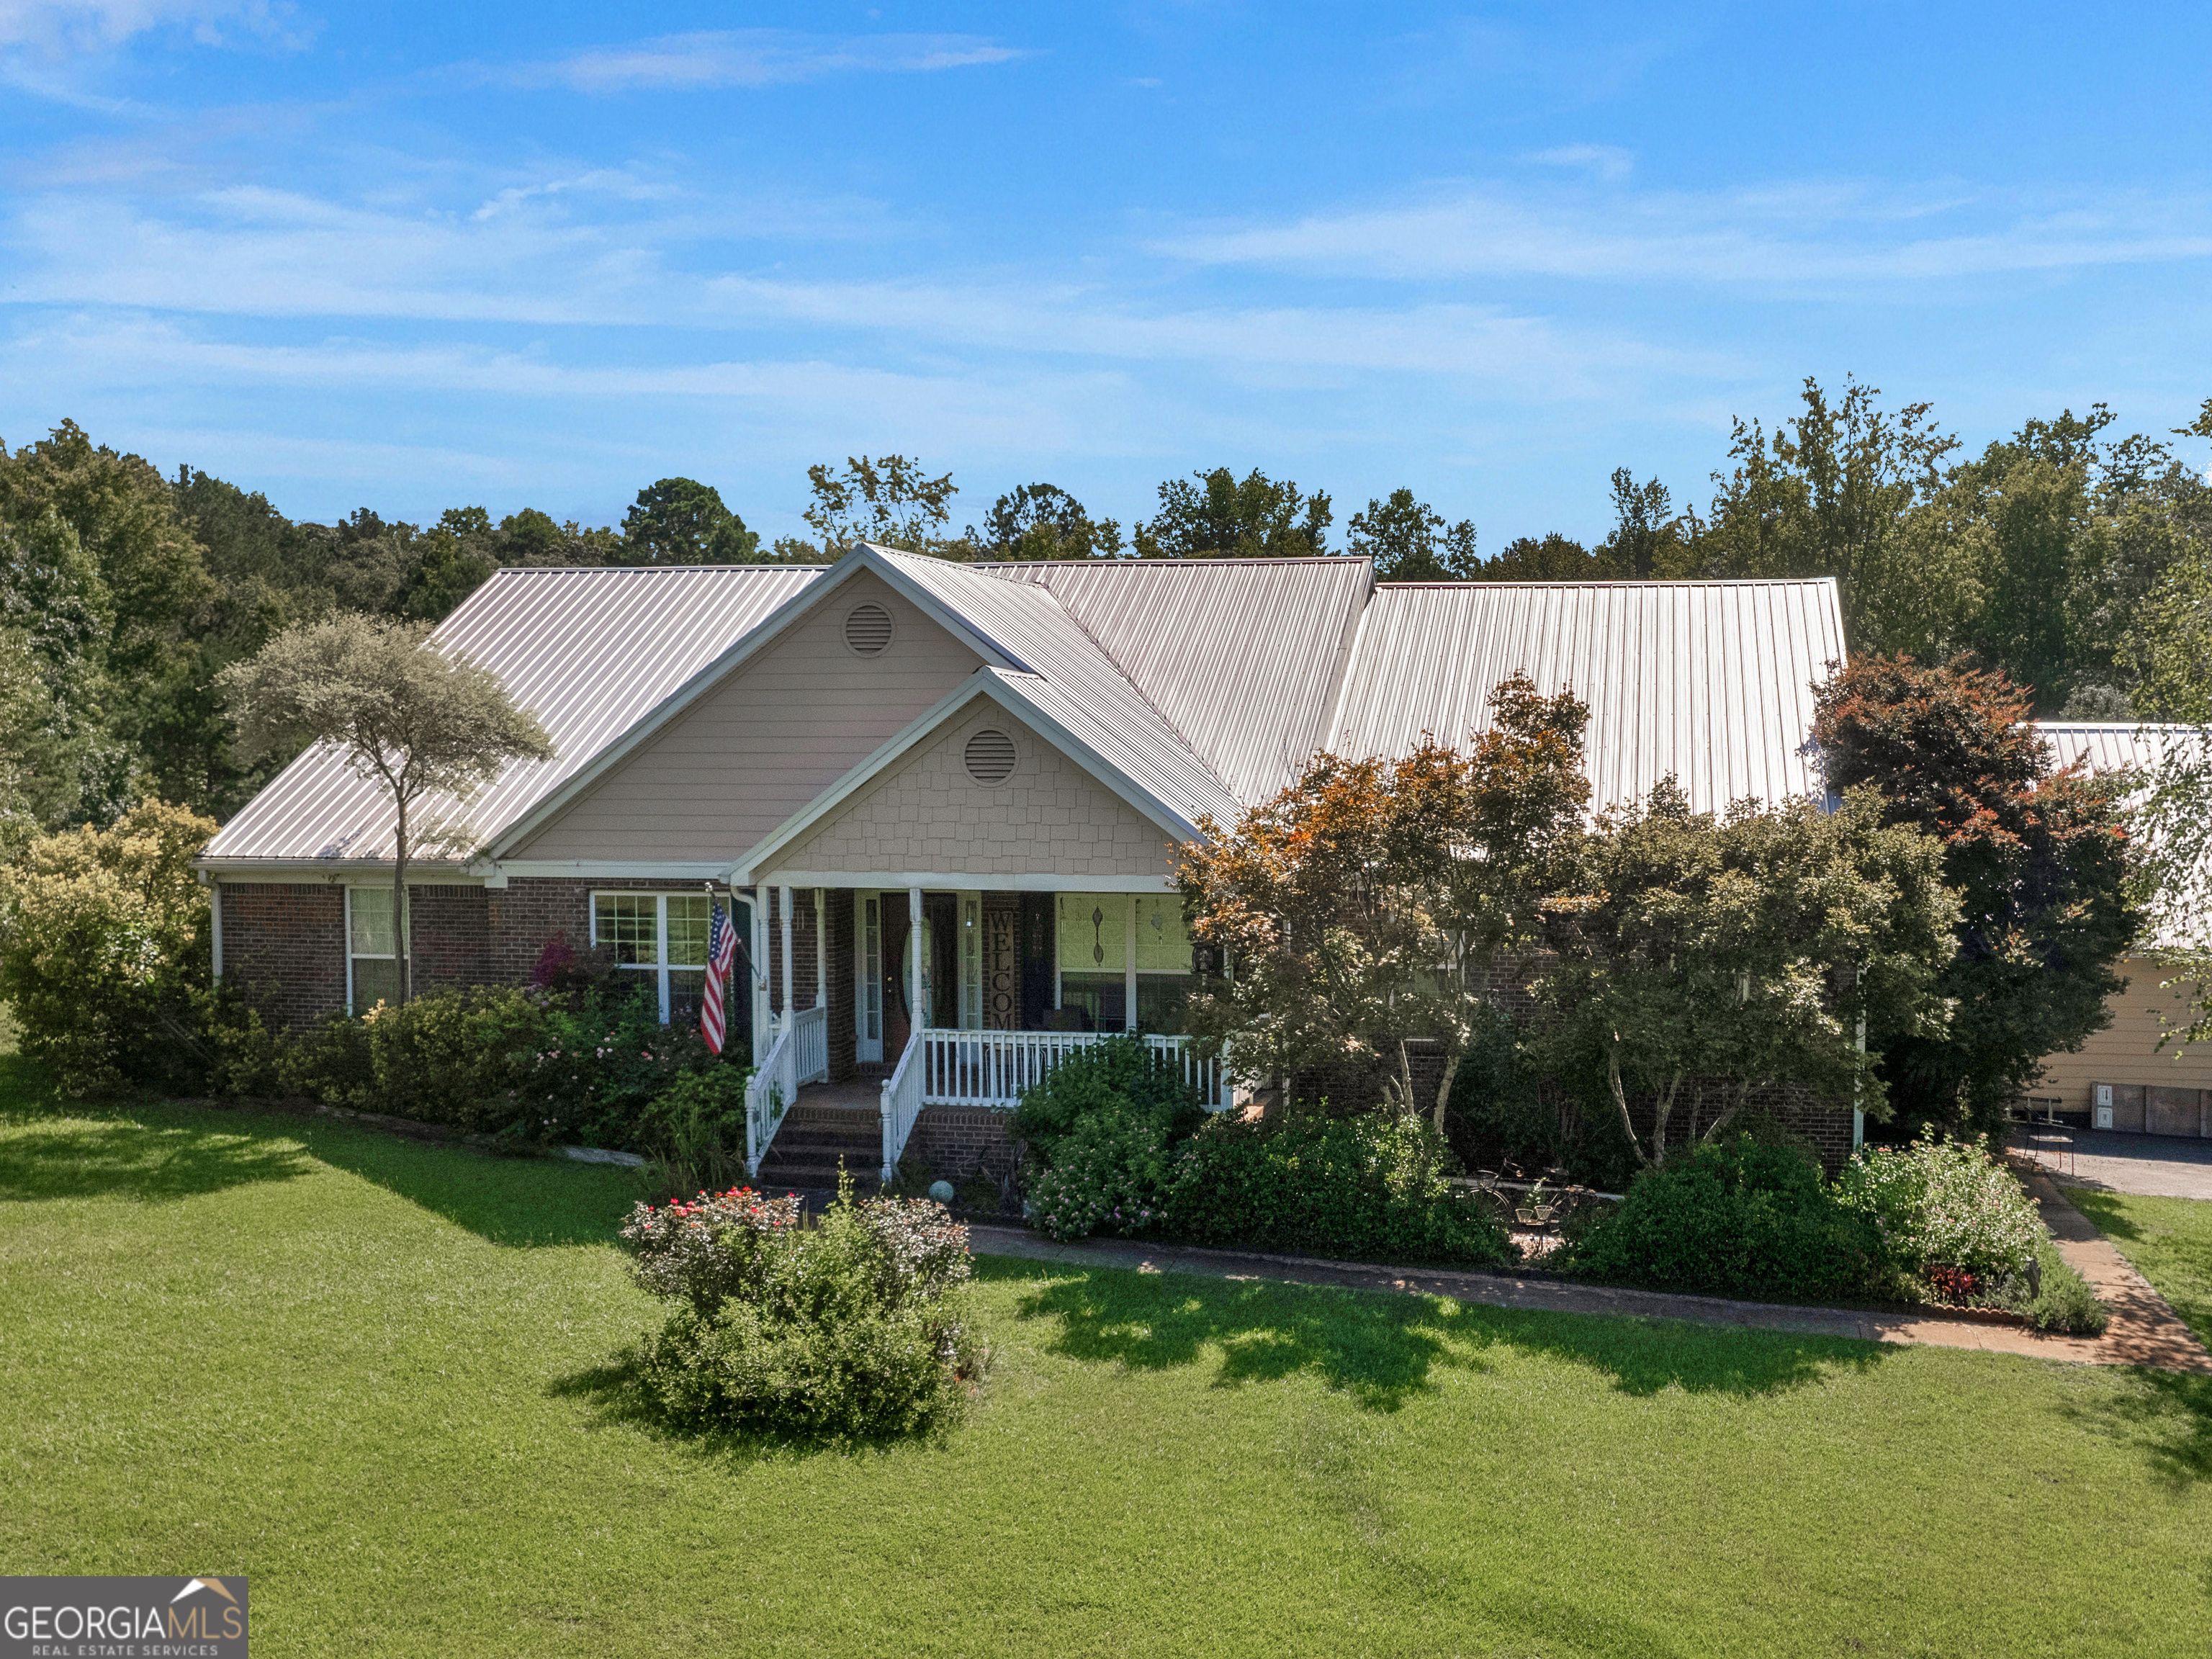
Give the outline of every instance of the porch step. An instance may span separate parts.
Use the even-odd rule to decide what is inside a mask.
[[[801,1105],[795,1107],[777,1132],[757,1177],[763,1187],[835,1190],[841,1161],[860,1193],[872,1193],[878,1186],[878,1172],[881,1159],[881,1128],[877,1111]]]

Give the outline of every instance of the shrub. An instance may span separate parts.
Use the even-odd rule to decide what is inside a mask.
[[[1178,1068],[1153,1053],[1139,1036],[1127,1034],[1081,1048],[1023,1092],[1013,1125],[1015,1133],[1052,1162],[1059,1145],[1086,1117],[1108,1109],[1159,1117],[1170,1140],[1181,1139],[1205,1121],[1206,1114],[1195,1092],[1182,1082]]]
[[[1054,1239],[1076,1240],[1097,1231],[1132,1236],[1150,1230],[1162,1217],[1174,1165],[1176,1141],[1167,1115],[1115,1102],[1079,1117],[1072,1130],[1058,1139],[1052,1164],[1030,1182],[1029,1194],[1038,1229]]]
[[[692,1027],[661,1024],[652,988],[611,980],[564,994],[532,988],[483,986],[432,990],[398,1006],[380,1004],[363,1016],[327,1018],[295,1046],[283,1069],[289,1085],[314,1099],[532,1143],[574,1141],[669,1155],[684,1144],[696,1150],[710,1136],[726,1146],[732,1118],[741,1146],[743,1068],[717,1061]],[[700,1073],[712,1075],[668,1098],[678,1084]]]
[[[1763,1145],[1741,1133],[1722,1143],[1699,1145],[1687,1156],[1638,1177],[1621,1204],[1565,1245],[1558,1265],[1596,1278],[1671,1290],[1729,1295],[1866,1295],[1876,1279],[1879,1240],[1869,1218],[1839,1202],[1812,1159],[1788,1146]]]
[[[2091,1336],[2104,1332],[2111,1316],[2080,1273],[2067,1262],[2047,1236],[2039,1243],[2038,1253],[2039,1282],[2033,1295],[2019,1310],[2036,1329]]]
[[[726,1061],[682,1073],[641,1109],[631,1135],[635,1148],[664,1166],[672,1188],[683,1190],[723,1179],[742,1163],[746,1140],[744,1097],[754,1068]]]
[[[1511,1243],[1470,1191],[1449,1183],[1450,1154],[1431,1126],[1420,1120],[1379,1115],[1340,1119],[1298,1118],[1278,1125],[1223,1116],[1208,1122],[1182,1149],[1174,1166],[1161,1232],[1196,1243],[1242,1246],[1358,1258],[1474,1264],[1500,1263],[1515,1256]]]
[[[1955,1303],[2021,1299],[2006,1295],[2008,1286],[2024,1279],[2045,1236],[2033,1202],[1979,1139],[1956,1140],[1926,1130],[1910,1146],[1861,1147],[1837,1184],[1843,1204],[1868,1218],[1878,1236],[1880,1264],[1894,1290],[1916,1300],[1928,1297]]]
[[[217,826],[185,809],[148,798],[103,832],[88,826],[34,839],[0,873],[0,997],[11,1004],[21,1028],[22,1051],[52,1065],[65,1091],[79,1096],[137,1082],[194,1089],[220,1083],[223,1056],[206,1036],[210,1024],[245,1024],[245,1018],[209,990],[210,902],[191,871],[191,860]]]
[[[930,1201],[878,1199],[855,1205],[848,1181],[816,1228],[799,1226],[795,1200],[766,1200],[742,1189],[683,1206],[638,1206],[623,1235],[638,1252],[637,1279],[647,1290],[685,1304],[629,1356],[635,1378],[650,1407],[677,1428],[838,1440],[878,1439],[940,1429],[960,1417],[988,1360],[983,1346],[966,1328],[960,1286],[970,1273],[966,1231]]]

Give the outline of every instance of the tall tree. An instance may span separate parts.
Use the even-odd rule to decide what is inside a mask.
[[[1603,580],[1609,572],[1604,561],[1582,544],[1555,531],[1540,538],[1517,537],[1497,555],[1481,562],[1475,574],[1475,580],[1506,582],[1565,582]]]
[[[978,560],[1017,562],[1086,559],[1121,556],[1125,545],[1120,524],[1111,518],[1093,520],[1081,502],[1054,484],[1037,483],[1016,487],[996,499],[981,531],[970,525],[965,537]]]
[[[820,462],[807,469],[812,500],[802,516],[821,538],[821,550],[834,556],[855,542],[871,542],[906,550],[954,557],[969,556],[967,544],[946,540],[942,534],[951,518],[951,500],[957,492],[950,474],[931,478],[918,460],[896,454],[878,457],[850,456],[842,472]],[[786,558],[811,555],[814,550],[802,544],[778,543],[778,555]]]
[[[1334,516],[1328,495],[1317,491],[1308,496],[1294,482],[1273,480],[1255,469],[1240,482],[1227,467],[1164,482],[1158,488],[1160,507],[1154,518],[1135,528],[1134,541],[1138,556],[1148,558],[1249,557],[1305,556],[1326,553],[1326,531]]]
[[[1928,403],[1906,404],[1892,413],[1880,408],[1880,390],[1848,380],[1840,402],[1832,402],[1814,378],[1807,377],[1800,413],[1767,434],[1758,421],[1734,422],[1729,474],[1717,472],[1710,518],[1692,531],[1705,574],[1723,577],[1836,577],[1848,640],[1859,650],[1928,650],[1952,635],[1948,607],[1960,592],[1957,574],[1945,567],[1943,539],[1907,534],[1914,508],[1942,490],[1942,465],[1958,441],[1934,428]]]
[[[421,824],[413,815],[427,796],[443,793],[465,802],[516,759],[550,760],[555,750],[536,715],[514,702],[498,676],[461,653],[442,649],[424,626],[341,613],[327,621],[287,630],[251,659],[225,670],[217,683],[235,713],[241,748],[250,757],[323,743],[335,749],[357,776],[384,785],[395,804],[393,918],[400,997],[408,998],[411,981],[405,875],[417,839],[453,840],[463,833],[458,823]]]
[[[1617,468],[1609,480],[1616,518],[1614,529],[1599,551],[1599,561],[1609,576],[1617,580],[1646,580],[1678,578],[1692,573],[1668,489],[1656,477],[1638,485],[1628,468]]]
[[[1471,519],[1448,525],[1441,514],[1417,498],[1410,488],[1400,487],[1386,499],[1373,499],[1348,522],[1350,553],[1375,559],[1376,579],[1389,581],[1462,581],[1476,580],[1482,564],[1476,552],[1476,528]]]
[[[637,562],[658,565],[751,562],[757,556],[759,538],[729,509],[714,488],[689,478],[667,477],[641,489],[624,518],[623,529],[630,558]]]
[[[1958,951],[1938,987],[1956,1009],[1948,1034],[1939,1040],[1915,1032],[1870,1029],[1869,1041],[1883,1052],[1887,1089],[1911,1129],[1924,1122],[1984,1132],[2000,1125],[2004,1108],[2032,1086],[2045,1055],[2075,1049],[2110,1020],[2105,1000],[2124,987],[2113,967],[2135,939],[2139,919],[2129,899],[2129,836],[2120,803],[2124,779],[2058,771],[2030,719],[2030,700],[2002,674],[1890,658],[1856,659],[1817,689],[1814,738],[1829,788],[1838,793],[1869,787],[1881,795],[1888,823],[1917,826],[1944,846],[1946,881],[1962,894]]]

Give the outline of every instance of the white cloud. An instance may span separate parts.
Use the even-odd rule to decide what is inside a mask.
[[[1492,185],[1462,186],[1407,204],[1315,214],[1289,222],[1197,232],[1159,243],[1160,251],[1201,264],[1269,266],[1322,274],[1417,280],[1492,276],[1773,284],[1893,283],[2203,258],[2212,255],[2212,204],[2202,199],[2106,194],[2093,203],[2027,205],[1931,191],[1879,193],[1850,185],[1819,183],[1717,193],[1589,191],[1537,193]]]
[[[1559,147],[1535,153],[1528,159],[1540,164],[1588,172],[1605,183],[1616,183],[1626,178],[1633,167],[1633,154],[1622,148],[1611,145],[1585,143]]]
[[[772,28],[695,33],[657,38],[628,46],[592,48],[556,59],[515,67],[501,77],[522,85],[556,85],[588,94],[650,88],[681,90],[794,83],[846,72],[912,73],[1003,63],[1026,54],[977,35],[903,33],[838,38]]]
[[[287,45],[301,44],[294,8],[277,0],[0,0],[0,46],[54,58],[110,51],[143,33],[180,27],[201,44],[221,45],[241,33]]]

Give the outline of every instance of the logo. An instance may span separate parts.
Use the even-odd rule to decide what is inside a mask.
[[[247,1652],[247,1584],[244,1576],[228,1577],[0,1577],[0,1659],[74,1659],[94,1655],[107,1659],[244,1659]]]

